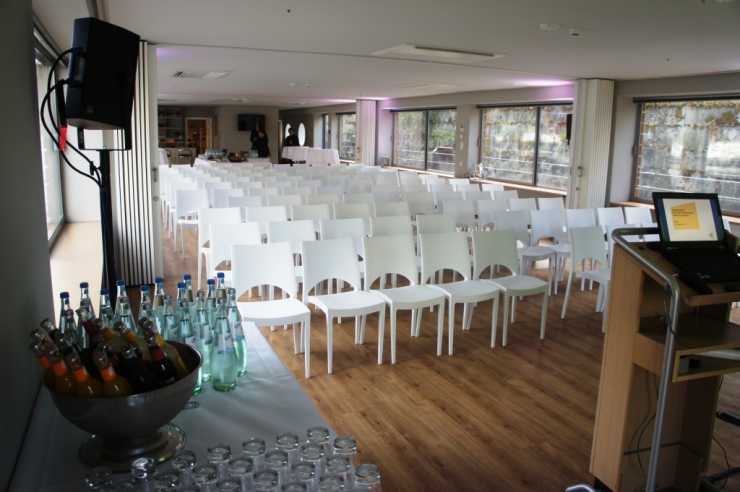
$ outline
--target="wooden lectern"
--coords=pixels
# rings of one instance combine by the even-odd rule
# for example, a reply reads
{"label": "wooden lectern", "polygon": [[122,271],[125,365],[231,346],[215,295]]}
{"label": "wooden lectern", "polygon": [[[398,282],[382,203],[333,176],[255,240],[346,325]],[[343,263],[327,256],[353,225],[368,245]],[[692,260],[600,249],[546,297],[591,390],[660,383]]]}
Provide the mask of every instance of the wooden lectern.
{"label": "wooden lectern", "polygon": [[721,375],[740,371],[740,360],[728,358],[714,352],[740,349],[740,326],[729,321],[731,304],[740,300],[740,292],[730,292],[722,285],[710,284],[711,294],[699,294],[675,277],[676,269],[655,249],[643,242],[631,242],[626,238],[657,233],[657,229],[620,229],[613,232],[615,241],[609,299],[606,317],[606,336],[602,364],[590,466],[590,471],[599,482],[614,491],[661,490],[696,491],[709,461]]}

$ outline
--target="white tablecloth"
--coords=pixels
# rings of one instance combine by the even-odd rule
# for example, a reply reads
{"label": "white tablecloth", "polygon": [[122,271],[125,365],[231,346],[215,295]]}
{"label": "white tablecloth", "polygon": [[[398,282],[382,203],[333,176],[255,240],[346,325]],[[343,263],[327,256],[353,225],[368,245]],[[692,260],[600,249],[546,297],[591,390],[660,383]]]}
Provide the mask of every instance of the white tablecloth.
{"label": "white tablecloth", "polygon": [[[184,430],[187,436],[186,448],[195,451],[200,459],[204,459],[207,447],[222,442],[231,445],[232,449],[240,450],[242,442],[249,436],[259,436],[270,442],[280,432],[293,431],[303,435],[308,427],[319,425],[328,426],[290,372],[280,361],[268,343],[254,326],[246,327],[248,346],[248,375],[240,379],[238,388],[230,393],[220,393],[208,388],[197,398],[201,405],[195,409],[184,410],[172,421]],[[9,490],[20,492],[40,491],[47,492],[78,492],[83,489],[82,481],[88,469],[77,460],[77,452],[80,445],[87,438],[85,433],[66,421],[56,409],[47,390],[43,388],[39,396],[20,457]]]}
{"label": "white tablecloth", "polygon": [[339,157],[337,149],[328,149],[305,147],[297,147],[284,147],[282,153],[282,158],[290,159],[294,161],[305,161],[308,166],[320,166],[339,165]]}

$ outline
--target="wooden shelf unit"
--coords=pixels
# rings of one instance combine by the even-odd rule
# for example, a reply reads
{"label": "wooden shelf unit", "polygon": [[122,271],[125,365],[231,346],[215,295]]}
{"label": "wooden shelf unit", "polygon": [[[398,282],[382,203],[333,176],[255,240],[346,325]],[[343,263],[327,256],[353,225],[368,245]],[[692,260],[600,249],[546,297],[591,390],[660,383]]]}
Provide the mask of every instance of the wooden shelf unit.
{"label": "wooden shelf unit", "polygon": [[[666,313],[670,295],[662,278],[641,263],[619,244],[615,244],[606,326],[607,327],[591,456],[590,471],[599,481],[614,491],[644,491],[657,403],[658,388],[663,366],[667,330]],[[729,321],[731,303],[740,301],[740,292],[728,292],[720,285],[711,285],[713,293],[700,295],[679,281],[681,295],[673,355],[673,366],[662,435],[656,488],[692,492],[698,490],[700,476],[708,466],[721,375],[740,371],[740,361],[717,358],[712,355],[715,350],[740,350],[740,326]],[[668,276],[675,273],[674,267],[657,252],[645,245],[639,245],[639,253]]]}

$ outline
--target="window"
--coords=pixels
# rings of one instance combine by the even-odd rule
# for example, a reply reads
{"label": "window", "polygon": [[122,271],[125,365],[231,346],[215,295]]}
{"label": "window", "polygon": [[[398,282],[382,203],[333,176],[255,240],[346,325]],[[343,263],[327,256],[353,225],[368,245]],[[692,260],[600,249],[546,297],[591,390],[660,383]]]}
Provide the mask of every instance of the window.
{"label": "window", "polygon": [[635,200],[652,202],[652,191],[677,191],[718,193],[723,212],[740,215],[740,98],[734,99],[713,99],[674,101],[648,101],[639,103],[636,163],[632,196]]}
{"label": "window", "polygon": [[394,113],[393,150],[393,161],[394,165],[419,169],[431,169],[450,174],[454,173],[455,157],[456,109],[430,110],[400,111]]}
{"label": "window", "polygon": [[[61,158],[55,145],[40,123],[40,140],[45,206],[47,229],[47,238],[51,246],[64,221],[63,199],[61,175]],[[36,61],[36,70],[38,101],[40,109],[43,98],[47,91],[47,82],[51,69],[51,61],[37,54]],[[51,97],[52,111],[57,122],[55,99]],[[52,85],[55,81],[55,77],[52,77]],[[47,112],[47,122],[49,121]]]}
{"label": "window", "polygon": [[568,116],[573,108],[569,103],[558,105],[537,105],[482,108],[481,113],[481,136],[480,159],[484,176],[501,180],[563,190],[567,190],[569,170]]}
{"label": "window", "polygon": [[330,123],[329,114],[325,113],[321,116],[322,126],[322,148],[326,149],[331,148],[330,133]]}
{"label": "window", "polygon": [[299,125],[297,134],[299,143],[300,146],[304,146],[306,141],[306,129],[305,124],[301,122]]}
{"label": "window", "polygon": [[356,113],[338,113],[339,129],[339,151],[338,151],[340,159],[352,161],[355,161],[356,129]]}

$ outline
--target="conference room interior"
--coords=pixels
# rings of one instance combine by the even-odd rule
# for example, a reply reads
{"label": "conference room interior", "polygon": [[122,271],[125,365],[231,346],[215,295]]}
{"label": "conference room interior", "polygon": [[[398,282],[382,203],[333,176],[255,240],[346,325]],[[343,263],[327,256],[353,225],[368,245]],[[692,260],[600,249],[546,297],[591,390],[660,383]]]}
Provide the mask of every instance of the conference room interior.
{"label": "conference room interior", "polygon": [[[221,414],[209,384],[174,421],[195,438],[183,444],[205,460],[205,446],[224,441],[239,450],[247,438],[281,429],[303,435],[308,421],[357,440],[356,462],[377,464],[385,491],[562,490],[580,483],[604,490],[646,490],[661,376],[638,367],[630,380],[648,406],[629,413],[619,470],[604,471],[597,424],[610,410],[604,407],[607,336],[630,314],[609,310],[635,291],[665,300],[641,307],[668,323],[670,291],[629,284],[615,259],[630,260],[614,230],[658,227],[652,192],[717,193],[727,237],[740,233],[740,1],[730,0],[421,1],[363,1],[15,0],[1,5],[6,123],[0,139],[4,155],[2,274],[5,295],[0,363],[10,397],[0,413],[7,426],[0,455],[0,486],[10,490],[78,490],[88,469],[76,461],[83,435],[59,414],[29,347],[28,334],[43,319],[60,320],[59,292],[69,291],[73,308],[80,302],[80,282],[88,281],[93,305],[99,306],[103,257],[99,188],[88,175],[87,159],[100,166],[98,152],[59,150],[38,114],[51,82],[65,79],[74,20],[91,16],[140,35],[132,117],[133,149],[111,153],[114,262],[135,309],[142,289],[163,277],[165,292],[175,300],[183,275],[190,274],[196,291],[222,271],[243,315],[249,366],[232,393],[240,398]],[[711,414],[710,431],[691,466],[664,441],[658,483],[695,476],[717,474],[740,464],[740,428]],[[718,411],[740,415],[740,363],[710,374],[714,385],[706,396]],[[271,314],[273,320],[307,310],[307,327],[298,320],[252,323],[260,303],[291,295],[301,307]],[[356,290],[376,296],[375,306],[329,308],[314,298]],[[668,404],[668,435],[690,434],[700,416]],[[376,291],[416,285],[426,297],[408,308]],[[290,281],[274,290],[249,282],[254,278],[279,278],[283,251],[290,257]],[[740,299],[725,298],[731,336],[740,351]],[[628,236],[635,249],[660,239],[654,230]],[[479,280],[474,293],[444,290],[446,283]],[[716,490],[740,490],[740,474],[718,481]],[[694,391],[695,379],[673,383],[677,393]],[[68,143],[82,146],[76,127],[69,125]],[[596,248],[577,232],[598,231]],[[342,254],[348,247],[352,260],[347,278]],[[494,268],[489,257],[509,262]]]}

